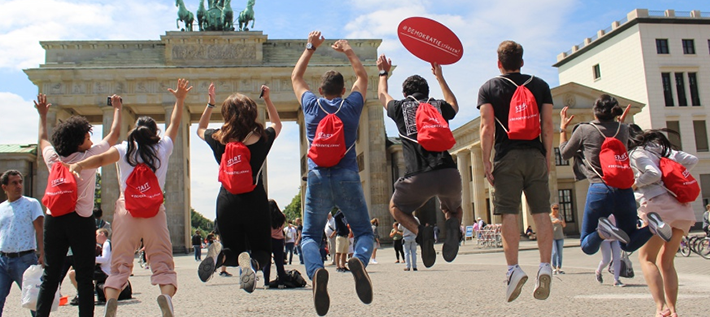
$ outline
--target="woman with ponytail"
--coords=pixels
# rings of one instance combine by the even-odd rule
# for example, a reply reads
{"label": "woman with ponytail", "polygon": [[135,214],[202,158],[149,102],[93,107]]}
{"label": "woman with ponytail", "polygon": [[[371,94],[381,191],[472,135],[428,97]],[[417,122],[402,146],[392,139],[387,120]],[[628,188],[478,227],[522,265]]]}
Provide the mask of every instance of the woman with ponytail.
{"label": "woman with ponytail", "polygon": [[111,272],[104,285],[106,299],[105,316],[115,316],[117,308],[117,300],[121,291],[127,284],[128,278],[132,271],[135,250],[139,248],[143,238],[147,258],[151,265],[152,274],[151,283],[160,287],[161,294],[157,299],[163,317],[174,317],[172,299],[177,289],[177,277],[172,256],[172,246],[166,220],[165,206],[161,203],[154,215],[138,214],[135,210],[127,209],[126,192],[133,189],[127,187],[127,182],[134,176],[133,172],[143,168],[149,173],[153,173],[152,179],[156,179],[162,194],[165,184],[169,158],[173,149],[173,141],[177,135],[182,117],[185,97],[192,88],[187,80],[179,78],[176,90],[168,89],[176,98],[169,125],[161,138],[155,119],[146,116],[138,118],[134,129],[128,133],[127,141],[112,147],[108,152],[71,165],[69,169],[77,176],[84,169],[96,168],[118,162],[121,194],[115,205],[113,223]]}
{"label": "woman with ponytail", "polygon": [[[216,209],[218,229],[221,235],[221,243],[214,243],[208,250],[208,256],[203,260],[198,269],[198,275],[203,282],[207,282],[220,265],[233,266],[238,264],[241,268],[240,283],[243,289],[251,294],[256,287],[256,272],[271,263],[272,224],[268,200],[260,173],[269,151],[282,126],[277,110],[271,100],[269,86],[260,86],[271,126],[267,128],[259,121],[257,104],[251,98],[239,93],[235,93],[226,98],[221,105],[221,112],[224,122],[220,129],[207,129],[215,103],[215,84],[210,84],[208,92],[208,103],[199,122],[197,133],[210,147],[218,164],[223,163],[222,158],[229,146],[237,146],[250,153],[249,163],[251,174],[244,183],[249,182],[253,186],[251,190],[235,193],[226,188],[223,182],[217,197]],[[223,258],[220,254],[226,254],[226,261],[216,261]],[[220,177],[221,182],[226,174],[221,170]],[[222,245],[229,252],[221,252]],[[236,156],[234,161],[242,162]]]}
{"label": "woman with ponytail", "polygon": [[663,132],[677,134],[677,132],[665,129],[641,131],[632,128],[632,140],[633,148],[630,153],[630,162],[635,174],[636,181],[634,185],[636,199],[639,205],[638,213],[645,223],[649,223],[649,214],[657,212],[672,229],[672,236],[670,241],[665,241],[657,237],[653,237],[640,249],[639,258],[643,273],[656,305],[656,316],[677,316],[676,305],[678,294],[678,279],[674,264],[674,259],[682,238],[696,222],[695,213],[690,203],[681,203],[664,187],[660,165],[661,158],[667,158],[680,164],[689,171],[699,162],[697,157],[681,151],[674,150],[670,142]]}
{"label": "woman with ponytail", "polygon": [[[566,128],[575,116],[567,116],[567,106],[561,110],[560,137],[560,150],[562,158],[566,160],[571,158],[581,150],[584,163],[581,167],[583,173],[590,183],[587,195],[581,231],[581,248],[583,252],[590,255],[596,253],[605,239],[620,240],[622,250],[629,251],[636,250],[646,243],[655,233],[666,237],[670,236],[670,228],[655,214],[647,227],[638,230],[636,223],[637,214],[633,188],[617,188],[608,184],[603,179],[600,158],[600,153],[606,138],[616,138],[621,142],[620,146],[626,147],[629,136],[629,127],[622,122],[629,108],[625,111],[620,107],[616,99],[604,93],[595,102],[593,108],[595,120],[577,125],[568,141]],[[624,147],[623,155],[619,155],[617,169],[623,169],[623,163],[628,163],[628,158]],[[616,218],[616,227],[607,219],[612,213]],[[633,181],[631,174],[628,179]],[[620,117],[618,123],[616,117]]]}

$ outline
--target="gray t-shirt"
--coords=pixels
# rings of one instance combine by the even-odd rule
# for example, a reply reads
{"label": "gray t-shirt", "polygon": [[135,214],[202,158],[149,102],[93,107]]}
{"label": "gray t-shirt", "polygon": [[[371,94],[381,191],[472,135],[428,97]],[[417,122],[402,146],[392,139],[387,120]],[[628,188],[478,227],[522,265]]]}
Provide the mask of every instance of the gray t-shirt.
{"label": "gray t-shirt", "polygon": [[[399,231],[400,229],[403,233],[403,239],[406,241],[412,241],[416,238],[416,234],[406,228],[400,224],[399,225]],[[418,218],[416,217],[414,217],[418,224],[420,224],[420,222]]]}
{"label": "gray t-shirt", "polygon": [[[604,175],[600,167],[599,156],[600,150],[606,136],[611,137],[616,134],[616,138],[626,145],[629,137],[628,129],[628,125],[614,121],[602,122],[596,120],[591,122],[596,125],[597,129],[589,123],[582,123],[576,126],[574,131],[568,141],[560,144],[559,148],[563,160],[568,160],[574,156],[578,151],[582,151],[582,155],[586,161],[594,166],[596,171],[592,170],[587,163],[581,165],[581,169],[588,180],[592,183],[602,183],[602,179],[597,174]],[[603,137],[600,131],[605,135]]]}
{"label": "gray t-shirt", "polygon": [[[562,224],[558,223],[557,224],[553,224],[553,239],[556,240],[564,239],[564,236]],[[550,216],[551,220],[551,221],[560,220],[562,220],[553,216]]]}

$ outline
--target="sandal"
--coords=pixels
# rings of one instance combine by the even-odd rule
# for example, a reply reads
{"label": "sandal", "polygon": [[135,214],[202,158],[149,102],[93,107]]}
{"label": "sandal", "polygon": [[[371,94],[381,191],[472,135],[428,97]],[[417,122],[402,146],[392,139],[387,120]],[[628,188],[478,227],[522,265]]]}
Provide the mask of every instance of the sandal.
{"label": "sandal", "polygon": [[665,309],[659,312],[660,311],[657,311],[656,316],[659,317],[671,317],[671,313],[669,308],[665,308]]}

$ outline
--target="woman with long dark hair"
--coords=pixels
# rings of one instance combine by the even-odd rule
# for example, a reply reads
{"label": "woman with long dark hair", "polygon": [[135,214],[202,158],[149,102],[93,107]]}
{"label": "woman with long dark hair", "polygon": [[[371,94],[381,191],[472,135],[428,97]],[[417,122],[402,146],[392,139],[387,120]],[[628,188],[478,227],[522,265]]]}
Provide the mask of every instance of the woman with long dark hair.
{"label": "woman with long dark hair", "polygon": [[[262,84],[261,88],[271,126],[267,128],[258,119],[258,107],[255,101],[243,94],[235,93],[226,98],[221,105],[221,112],[224,122],[220,129],[207,129],[215,103],[215,84],[210,84],[208,92],[208,103],[199,122],[197,133],[211,148],[217,163],[221,163],[228,144],[232,142],[241,142],[250,152],[249,164],[252,172],[251,179],[255,189],[243,193],[233,194],[225,188],[224,183],[220,188],[216,203],[218,226],[222,243],[214,243],[208,250],[208,255],[199,266],[198,275],[203,282],[209,280],[218,266],[223,265],[231,266],[235,264],[234,255],[238,254],[237,264],[241,267],[240,283],[243,289],[251,294],[256,287],[256,271],[270,264],[272,248],[271,243],[271,218],[268,200],[263,184],[261,170],[272,145],[282,126],[277,110],[271,100],[269,87]],[[217,261],[222,253],[227,255],[225,262]],[[231,252],[222,252],[222,246]]]}
{"label": "woman with long dark hair", "polygon": [[698,163],[698,158],[685,152],[674,150],[672,145],[664,133],[678,133],[667,129],[642,131],[633,137],[633,148],[630,153],[630,163],[634,170],[636,181],[634,185],[635,195],[640,206],[638,210],[639,217],[646,223],[652,222],[648,215],[655,213],[659,214],[672,229],[672,236],[670,241],[665,241],[657,237],[653,237],[640,249],[639,258],[644,276],[656,305],[656,316],[677,316],[676,305],[678,294],[678,279],[674,264],[674,259],[682,238],[696,222],[695,213],[690,203],[680,203],[664,186],[660,165],[661,158],[667,158],[679,163],[689,171]]}
{"label": "woman with long dark hair", "polygon": [[161,193],[164,189],[169,159],[173,149],[173,141],[177,135],[183,112],[185,98],[192,88],[187,80],[179,78],[176,90],[168,89],[177,99],[171,114],[170,124],[161,138],[155,119],[146,116],[138,118],[134,129],[129,132],[126,141],[113,147],[105,153],[71,165],[69,170],[78,176],[83,169],[93,169],[118,162],[121,194],[115,205],[113,223],[111,272],[104,285],[106,300],[105,316],[115,316],[117,308],[117,300],[122,290],[126,285],[133,268],[135,250],[139,248],[143,238],[147,258],[151,265],[152,272],[151,283],[160,287],[161,295],[156,298],[164,316],[174,317],[172,299],[177,289],[177,277],[174,266],[170,236],[164,204],[160,205],[155,215],[147,217],[134,216],[134,211],[128,211],[125,197],[129,178],[135,169],[147,166],[157,179]]}
{"label": "woman with long dark hair", "polygon": [[[649,226],[637,230],[637,214],[633,188],[618,188],[611,186],[604,181],[602,177],[603,172],[600,161],[600,154],[602,146],[606,138],[617,138],[624,147],[629,137],[629,126],[615,120],[624,113],[616,99],[604,93],[595,102],[593,108],[595,120],[578,125],[568,141],[566,130],[574,116],[567,117],[567,106],[561,110],[560,137],[560,144],[559,148],[563,159],[568,160],[581,151],[584,163],[580,168],[590,183],[587,195],[581,231],[581,248],[584,253],[591,255],[598,251],[604,239],[612,238],[621,242],[622,249],[629,251],[637,250],[651,238],[654,233],[666,239],[670,239],[670,229],[657,214],[650,218]],[[616,218],[616,226],[612,225],[607,217],[613,213]],[[625,151],[621,158],[622,162],[628,159]]]}
{"label": "woman with long dark hair", "polygon": [[[286,218],[285,216],[273,199],[269,199],[269,207],[271,215],[271,236],[272,252],[278,278],[277,279],[278,283],[277,286],[279,289],[286,288],[284,283],[287,277],[284,267],[284,238],[283,229]],[[265,288],[269,288],[270,282],[270,277],[271,265],[269,263],[263,267],[264,280]]]}

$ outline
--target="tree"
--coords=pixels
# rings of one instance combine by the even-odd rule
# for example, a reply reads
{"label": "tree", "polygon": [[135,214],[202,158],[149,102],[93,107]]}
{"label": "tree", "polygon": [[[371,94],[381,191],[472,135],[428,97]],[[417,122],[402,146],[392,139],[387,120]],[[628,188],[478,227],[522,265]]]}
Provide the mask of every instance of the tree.
{"label": "tree", "polygon": [[301,209],[301,194],[299,189],[299,192],[295,195],[290,204],[285,207],[283,211],[285,215],[287,220],[294,220],[295,218],[299,218],[302,216]]}
{"label": "tree", "polygon": [[96,175],[96,184],[94,196],[94,205],[97,206],[101,206],[101,192],[102,188],[101,187],[102,181],[101,174],[97,172]]}
{"label": "tree", "polygon": [[201,234],[204,238],[210,232],[214,230],[214,223],[203,216],[203,215],[191,208],[192,235],[198,228],[201,232]]}

